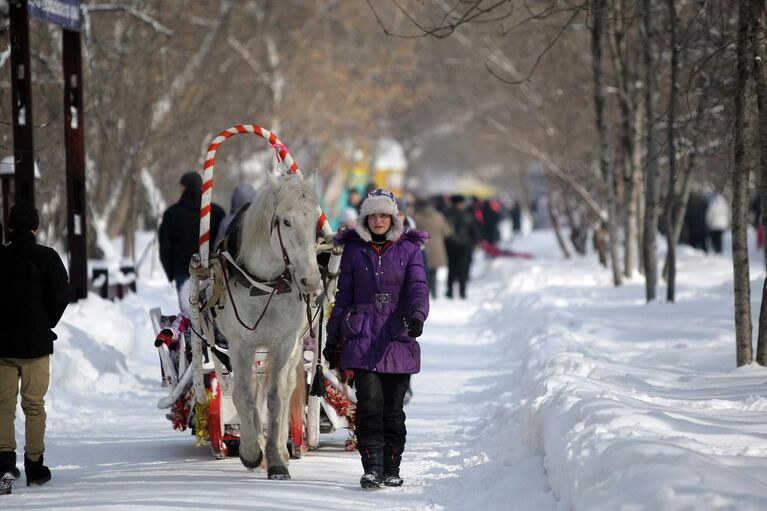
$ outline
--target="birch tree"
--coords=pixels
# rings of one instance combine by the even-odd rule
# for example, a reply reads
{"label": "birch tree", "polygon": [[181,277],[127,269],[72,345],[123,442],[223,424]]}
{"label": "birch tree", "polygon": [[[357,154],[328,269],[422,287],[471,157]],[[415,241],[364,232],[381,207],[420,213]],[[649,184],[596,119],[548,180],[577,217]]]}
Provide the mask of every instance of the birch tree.
{"label": "birch tree", "polygon": [[734,280],[736,359],[738,367],[752,362],[752,329],[750,295],[750,283],[747,236],[748,214],[748,194],[749,172],[746,151],[746,141],[748,126],[745,103],[749,77],[749,64],[750,0],[739,0],[738,17],[736,80],[734,122],[734,165],[732,179],[733,194],[732,205],[732,249]]}
{"label": "birch tree", "polygon": [[643,252],[645,279],[645,295],[648,302],[656,299],[657,273],[656,249],[658,189],[658,164],[659,150],[655,130],[655,111],[654,107],[655,81],[655,68],[653,60],[653,31],[652,0],[642,0],[643,44],[644,63],[645,117],[645,144],[646,150],[644,178],[645,184],[645,209],[643,231]]}
{"label": "birch tree", "polygon": [[[758,112],[759,170],[760,179],[759,192],[762,209],[762,225],[764,225],[764,214],[767,203],[767,78],[765,74],[765,64],[767,57],[767,30],[765,26],[765,19],[766,13],[764,0],[750,0],[751,42],[751,60],[753,64],[753,73],[756,92]],[[767,365],[767,277],[763,283],[758,329],[756,361],[762,366]],[[764,253],[767,257],[767,245]]]}

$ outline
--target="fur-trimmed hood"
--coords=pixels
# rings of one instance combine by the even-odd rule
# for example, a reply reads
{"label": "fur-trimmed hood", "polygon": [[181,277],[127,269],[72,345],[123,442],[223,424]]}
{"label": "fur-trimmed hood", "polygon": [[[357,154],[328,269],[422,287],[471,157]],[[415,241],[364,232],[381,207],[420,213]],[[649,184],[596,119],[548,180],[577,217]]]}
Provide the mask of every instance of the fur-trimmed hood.
{"label": "fur-trimmed hood", "polygon": [[373,214],[386,214],[390,215],[392,222],[390,229],[386,232],[386,240],[393,241],[399,239],[403,232],[404,228],[403,224],[399,217],[396,200],[390,192],[378,189],[370,192],[360,206],[360,214],[355,225],[355,229],[362,240],[371,241],[372,237],[367,225],[367,216]]}
{"label": "fur-trimmed hood", "polygon": [[[366,230],[368,234],[368,238],[367,240],[361,237],[357,229],[345,229],[338,232],[335,237],[334,240],[335,245],[344,245],[350,242],[358,240],[365,243],[370,241],[370,233]],[[418,245],[423,245],[430,237],[427,232],[414,229],[403,228],[403,231],[398,239],[392,240],[395,241],[408,240]]]}

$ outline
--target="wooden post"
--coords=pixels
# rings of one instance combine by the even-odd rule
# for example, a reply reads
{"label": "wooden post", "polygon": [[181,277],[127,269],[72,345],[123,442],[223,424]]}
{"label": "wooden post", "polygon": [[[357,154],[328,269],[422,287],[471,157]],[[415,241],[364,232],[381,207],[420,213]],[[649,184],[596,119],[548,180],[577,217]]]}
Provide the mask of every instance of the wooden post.
{"label": "wooden post", "polygon": [[70,283],[74,291],[74,300],[87,297],[88,288],[86,240],[86,205],[84,139],[83,99],[81,64],[81,44],[79,32],[63,28],[64,120],[65,147],[66,157],[67,214]]}
{"label": "wooden post", "polygon": [[10,206],[9,202],[10,200],[10,176],[1,176],[0,180],[2,187],[2,228],[6,232],[0,233],[0,239],[7,240],[8,225]]}
{"label": "wooden post", "polygon": [[27,5],[27,0],[11,0],[9,7],[10,29],[11,64],[13,131],[15,177],[15,201],[26,200],[34,203],[34,150],[32,124],[32,108],[31,75],[29,40],[29,29]]}

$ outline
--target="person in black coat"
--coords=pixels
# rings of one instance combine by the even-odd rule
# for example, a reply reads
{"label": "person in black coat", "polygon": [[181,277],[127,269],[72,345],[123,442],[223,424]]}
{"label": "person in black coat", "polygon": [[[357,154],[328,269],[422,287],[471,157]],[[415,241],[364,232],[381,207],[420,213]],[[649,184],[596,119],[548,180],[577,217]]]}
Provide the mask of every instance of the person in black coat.
{"label": "person in black coat", "polygon": [[21,406],[25,416],[25,471],[28,484],[43,484],[51,479],[50,470],[43,465],[44,438],[46,417],[44,402],[50,380],[50,358],[56,336],[52,329],[57,324],[72,296],[65,267],[54,249],[36,243],[35,234],[39,224],[39,215],[33,203],[22,201],[13,206],[10,213],[8,242],[0,247],[0,340],[0,477],[5,477],[6,486],[21,475],[16,468],[16,449],[14,420],[19,390],[21,391]]}
{"label": "person in black coat", "polygon": [[452,207],[448,212],[447,219],[452,228],[452,235],[446,238],[445,242],[448,260],[448,272],[446,297],[453,298],[453,290],[454,284],[457,280],[459,287],[459,294],[462,299],[466,299],[466,290],[474,248],[481,239],[481,233],[480,228],[471,210],[467,208],[464,197],[460,195],[451,196]]}
{"label": "person in black coat", "polygon": [[[159,240],[160,260],[169,282],[175,282],[177,292],[180,293],[182,287],[189,278],[188,268],[192,255],[198,252],[199,241],[200,210],[202,179],[198,172],[187,172],[181,178],[182,193],[179,200],[164,212],[159,230]],[[210,226],[211,230],[211,240],[215,240],[218,233],[218,228],[225,215],[223,208],[213,202],[211,212]]]}

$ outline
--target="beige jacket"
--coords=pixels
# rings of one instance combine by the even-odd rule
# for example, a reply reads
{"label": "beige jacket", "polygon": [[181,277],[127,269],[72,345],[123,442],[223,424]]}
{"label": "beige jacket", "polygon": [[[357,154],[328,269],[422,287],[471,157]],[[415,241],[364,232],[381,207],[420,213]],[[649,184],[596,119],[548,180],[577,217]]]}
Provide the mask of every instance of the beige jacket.
{"label": "beige jacket", "polygon": [[428,268],[433,269],[447,265],[447,258],[445,246],[445,239],[452,233],[452,229],[444,216],[437,209],[430,205],[425,208],[419,210],[414,213],[413,218],[418,229],[429,233],[430,239],[425,245],[425,249],[427,257]]}

